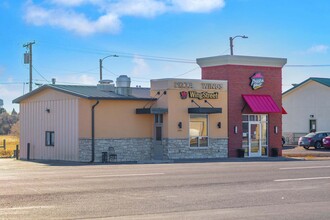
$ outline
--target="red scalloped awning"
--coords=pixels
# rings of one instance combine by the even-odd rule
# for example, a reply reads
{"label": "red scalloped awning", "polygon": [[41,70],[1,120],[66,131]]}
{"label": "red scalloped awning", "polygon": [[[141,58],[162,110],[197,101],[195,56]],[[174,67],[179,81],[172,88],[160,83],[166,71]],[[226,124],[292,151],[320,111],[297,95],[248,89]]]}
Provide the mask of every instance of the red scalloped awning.
{"label": "red scalloped awning", "polygon": [[278,107],[278,106],[270,95],[242,95],[243,98],[249,106],[251,110],[255,113],[282,113],[282,109]]}

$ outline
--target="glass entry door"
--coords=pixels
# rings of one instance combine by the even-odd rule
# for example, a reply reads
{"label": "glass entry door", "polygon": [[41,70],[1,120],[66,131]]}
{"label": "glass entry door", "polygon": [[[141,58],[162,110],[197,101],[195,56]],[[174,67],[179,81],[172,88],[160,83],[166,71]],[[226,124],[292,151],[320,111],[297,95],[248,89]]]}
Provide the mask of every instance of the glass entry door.
{"label": "glass entry door", "polygon": [[250,157],[260,157],[261,155],[261,123],[259,122],[249,122],[249,153]]}

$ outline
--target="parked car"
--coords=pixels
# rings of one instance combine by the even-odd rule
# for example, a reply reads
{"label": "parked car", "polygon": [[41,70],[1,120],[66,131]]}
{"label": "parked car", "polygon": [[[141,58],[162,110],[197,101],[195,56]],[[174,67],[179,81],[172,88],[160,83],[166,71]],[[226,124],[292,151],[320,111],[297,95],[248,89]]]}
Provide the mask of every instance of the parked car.
{"label": "parked car", "polygon": [[322,131],[318,131],[320,132],[312,132],[308,134],[305,136],[299,138],[298,144],[299,146],[303,146],[305,149],[309,149],[311,147],[315,147],[315,149],[317,149],[323,147],[323,144],[322,139],[330,135],[330,132]]}
{"label": "parked car", "polygon": [[330,148],[330,136],[326,136],[328,137],[323,138],[323,146],[326,148]]}

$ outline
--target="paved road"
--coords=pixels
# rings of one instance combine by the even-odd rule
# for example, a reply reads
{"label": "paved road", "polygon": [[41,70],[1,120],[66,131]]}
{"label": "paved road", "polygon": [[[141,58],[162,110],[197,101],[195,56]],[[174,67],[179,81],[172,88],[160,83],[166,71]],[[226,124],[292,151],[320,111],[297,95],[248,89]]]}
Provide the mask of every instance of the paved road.
{"label": "paved road", "polygon": [[1,159],[0,164],[0,183],[2,188],[0,192],[0,219],[158,219],[294,219],[330,219],[330,160],[320,161],[255,161],[247,160],[237,161],[229,160],[221,162],[203,163],[148,164],[130,165],[83,165],[67,163],[59,163],[47,164]]}

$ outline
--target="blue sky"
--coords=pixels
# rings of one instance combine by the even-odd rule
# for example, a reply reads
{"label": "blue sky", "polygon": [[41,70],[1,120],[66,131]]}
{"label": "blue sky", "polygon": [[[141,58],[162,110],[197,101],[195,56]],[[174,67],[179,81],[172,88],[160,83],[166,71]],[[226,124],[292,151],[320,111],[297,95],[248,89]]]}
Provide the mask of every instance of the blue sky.
{"label": "blue sky", "polygon": [[[195,62],[197,58],[229,54],[229,36],[248,35],[248,39],[236,38],[234,42],[234,54],[239,55],[288,58],[288,64],[283,70],[283,92],[291,87],[291,83],[299,83],[310,77],[330,77],[330,57],[329,53],[330,37],[330,1],[326,0],[172,0],[22,0],[18,1],[0,0],[0,42],[2,43],[0,51],[0,99],[4,99],[4,106],[8,111],[19,106],[11,103],[12,99],[28,92],[29,70],[27,65],[23,63],[23,55],[26,51],[22,44],[34,41],[33,50],[33,88],[37,88],[36,84],[50,83],[52,78],[56,78],[58,84],[84,84],[95,85],[99,78],[99,59],[114,54],[120,57],[110,57],[104,60],[103,78],[115,80],[117,76],[124,74],[131,77],[133,85],[149,86],[149,79],[180,77],[178,78],[201,78],[200,69]],[[299,67],[292,65],[307,65]],[[326,65],[316,67],[312,65]]]}

